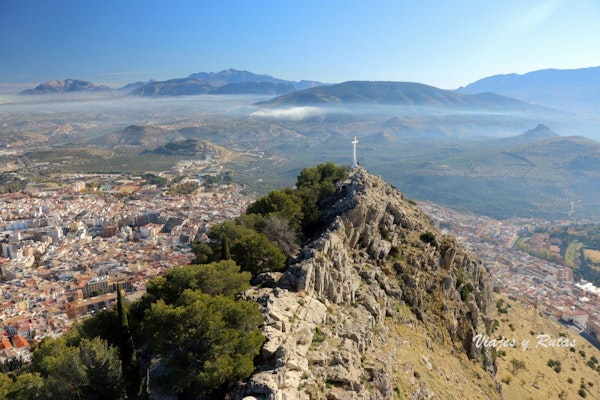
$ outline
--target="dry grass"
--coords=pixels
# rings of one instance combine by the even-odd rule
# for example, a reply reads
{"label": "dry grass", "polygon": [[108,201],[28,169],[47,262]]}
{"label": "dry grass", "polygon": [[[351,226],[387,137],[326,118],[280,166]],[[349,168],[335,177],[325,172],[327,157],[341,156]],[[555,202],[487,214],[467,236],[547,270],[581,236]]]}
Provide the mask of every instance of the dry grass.
{"label": "dry grass", "polygon": [[[406,306],[399,306],[400,321],[388,319],[389,334],[377,335],[375,346],[379,350],[375,359],[367,353],[363,365],[393,362],[395,393],[397,399],[408,399],[419,386],[424,384],[435,395],[434,399],[544,399],[560,399],[559,394],[564,390],[564,399],[583,399],[578,393],[583,381],[587,399],[600,399],[600,373],[590,368],[587,363],[593,355],[600,360],[600,352],[575,333],[539,314],[537,309],[519,304],[504,298],[510,306],[508,314],[494,314],[492,318],[499,319],[499,328],[491,336],[515,339],[516,348],[500,348],[506,353],[497,357],[498,371],[494,379],[485,371],[481,362],[467,359],[460,343],[452,345],[435,342],[432,337]],[[573,351],[568,347],[550,347],[536,346],[539,334],[546,334],[554,338],[566,337],[565,341],[576,340]],[[512,373],[511,359],[524,362],[525,368]],[[562,369],[558,373],[546,364],[550,359],[560,361]],[[523,349],[523,340],[529,340],[529,348]],[[496,391],[496,383],[502,387],[502,395]],[[585,358],[580,352],[585,352]]]}
{"label": "dry grass", "polygon": [[584,256],[589,259],[590,259],[592,263],[596,264],[600,264],[600,250],[588,249],[584,249]]}
{"label": "dry grass", "polygon": [[[490,375],[483,368],[481,362],[468,360],[460,344],[445,344],[436,342],[417,320],[406,306],[401,306],[400,311],[404,323],[394,323],[388,319],[388,327],[393,331],[392,335],[381,335],[388,337],[387,341],[374,345],[383,351],[395,364],[393,368],[396,394],[396,398],[403,399],[410,399],[411,395],[419,386],[424,385],[433,393],[435,399],[501,399],[500,394],[496,392],[495,383]],[[381,362],[382,360],[370,360],[367,356],[366,364]]]}
{"label": "dry grass", "polygon": [[[576,333],[540,315],[537,309],[505,299],[510,305],[509,314],[497,314],[493,317],[501,322],[494,336],[502,336],[509,339],[515,339],[516,348],[501,348],[507,354],[497,357],[498,370],[497,381],[501,382],[504,399],[559,399],[559,393],[564,392],[564,399],[582,399],[578,393],[583,381],[587,399],[600,399],[600,373],[586,365],[593,355],[600,360],[600,352]],[[555,339],[564,336],[566,341],[575,340],[574,350],[567,347],[545,347],[537,344],[540,334],[545,334]],[[526,363],[524,369],[512,373],[511,362],[512,358]],[[560,373],[547,365],[550,359],[561,361]],[[524,340],[529,342],[529,346],[526,350],[523,345]],[[586,356],[580,354],[581,350]]]}

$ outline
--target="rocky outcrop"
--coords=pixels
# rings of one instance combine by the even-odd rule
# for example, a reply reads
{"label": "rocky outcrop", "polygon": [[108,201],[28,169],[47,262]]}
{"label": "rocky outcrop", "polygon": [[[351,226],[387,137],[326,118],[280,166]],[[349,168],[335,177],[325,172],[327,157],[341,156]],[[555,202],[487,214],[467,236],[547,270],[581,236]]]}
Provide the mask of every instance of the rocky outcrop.
{"label": "rocky outcrop", "polygon": [[[417,377],[412,364],[395,356],[397,348],[412,346],[410,338],[399,338],[397,332],[399,327],[408,325],[427,333],[427,348],[443,346],[453,352],[457,345],[463,349],[455,355],[481,361],[491,377],[496,370],[492,356],[473,345],[472,337],[491,325],[486,317],[488,306],[491,302],[491,286],[489,277],[481,263],[458,246],[452,238],[444,236],[425,214],[399,191],[360,167],[352,171],[350,179],[338,187],[338,199],[323,217],[330,222],[324,233],[308,245],[277,281],[274,288],[255,289],[247,294],[259,302],[266,321],[263,330],[267,340],[262,350],[259,369],[230,396],[235,399],[393,399],[400,388],[397,380],[406,379],[404,391],[417,400],[432,398],[435,394],[426,381]],[[428,356],[424,354],[419,360],[419,367],[429,371],[436,368]]]}

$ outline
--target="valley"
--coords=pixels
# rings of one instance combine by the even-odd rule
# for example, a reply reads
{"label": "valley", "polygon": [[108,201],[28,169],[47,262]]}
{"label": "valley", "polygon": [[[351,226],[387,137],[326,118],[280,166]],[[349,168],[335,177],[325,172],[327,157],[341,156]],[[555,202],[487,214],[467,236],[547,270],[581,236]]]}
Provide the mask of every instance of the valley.
{"label": "valley", "polygon": [[[597,354],[579,333],[592,340],[600,329],[596,289],[576,282],[582,273],[552,259],[547,261],[522,253],[520,243],[527,234],[574,223],[595,225],[600,215],[597,186],[600,143],[583,136],[563,136],[553,126],[570,125],[571,117],[501,99],[485,96],[486,105],[459,105],[468,99],[424,87],[407,85],[393,85],[382,105],[376,100],[355,104],[346,87],[333,98],[325,95],[331,86],[312,88],[327,104],[297,103],[297,92],[291,92],[292,106],[284,105],[286,96],[267,106],[265,95],[211,95],[139,98],[87,95],[47,100],[18,99],[0,109],[2,121],[2,178],[0,188],[10,209],[6,211],[9,240],[1,246],[8,257],[2,269],[8,282],[24,282],[29,294],[45,290],[49,279],[72,276],[85,287],[83,298],[60,295],[48,318],[33,313],[31,327],[42,335],[55,334],[54,326],[67,331],[78,318],[97,312],[115,301],[115,295],[90,277],[107,272],[111,285],[125,285],[130,300],[143,296],[146,281],[175,266],[191,263],[195,240],[206,236],[212,224],[238,216],[252,199],[292,184],[305,166],[328,160],[343,166],[351,162],[351,137],[358,136],[358,163],[394,186],[387,188],[381,178],[365,175],[366,187],[396,194],[408,211],[418,203],[443,230],[480,259],[489,277],[485,292],[496,291],[497,308],[492,329],[505,336],[535,340],[535,334],[574,338],[575,349]],[[348,377],[337,367],[324,386],[320,383],[330,367],[315,365],[283,389],[310,393],[376,390],[407,396],[416,393],[473,398],[495,398],[499,387],[505,395],[536,395],[560,384],[539,382],[552,368],[539,361],[540,354],[560,360],[569,380],[587,379],[562,391],[566,397],[581,391],[592,394],[597,379],[578,364],[593,362],[567,349],[498,350],[492,359],[486,349],[466,345],[467,354],[456,357],[457,346],[441,346],[445,339],[435,338],[438,351],[431,350],[432,315],[422,324],[423,313],[415,304],[436,310],[408,285],[402,301],[389,312],[404,323],[396,324],[370,303],[371,288],[360,305],[381,320],[372,339],[383,348],[394,346],[396,359],[408,360],[403,365],[367,373],[348,368]],[[312,342],[308,355],[317,359],[333,351],[335,327],[322,324],[311,328]],[[308,297],[295,299],[296,314],[322,312],[319,301]],[[462,368],[469,377],[463,382],[476,390],[474,395],[451,388],[458,378],[447,371]],[[384,263],[397,258],[396,273],[402,274],[400,265],[414,271],[407,242],[407,258],[400,257],[392,248]],[[464,274],[456,277],[457,296],[465,302],[473,285],[463,285]],[[33,204],[28,213],[35,216],[24,231],[14,213],[22,211]],[[39,231],[53,236],[55,226],[69,225],[64,235],[38,242]],[[331,298],[328,308],[333,314],[346,315],[333,293],[322,294]],[[34,309],[39,302],[11,283],[11,296],[28,298]],[[374,351],[363,354],[367,371],[380,364]],[[353,256],[379,267],[383,260],[369,259],[370,248]],[[503,315],[505,303],[528,322]],[[399,383],[391,386],[376,380],[378,376],[395,376]],[[588,245],[586,268],[593,270],[595,253]],[[35,208],[59,214],[61,219],[45,219]],[[24,312],[9,308],[6,317],[21,319]],[[378,96],[385,85],[370,85],[370,96]],[[483,357],[483,366],[468,360],[474,352]],[[378,229],[383,241],[390,239],[389,227]],[[250,387],[265,385],[259,373]],[[411,331],[412,341],[399,340]],[[391,264],[380,269],[389,276]],[[507,113],[495,113],[493,104]],[[358,377],[369,380],[363,387]],[[324,258],[335,260],[337,252]],[[273,343],[262,350],[267,355]]]}

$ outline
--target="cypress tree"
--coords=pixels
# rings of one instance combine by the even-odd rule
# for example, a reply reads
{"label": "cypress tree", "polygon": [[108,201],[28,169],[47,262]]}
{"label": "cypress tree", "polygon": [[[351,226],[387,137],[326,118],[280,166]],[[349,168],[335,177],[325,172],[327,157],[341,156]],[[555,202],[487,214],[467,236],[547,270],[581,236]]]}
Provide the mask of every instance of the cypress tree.
{"label": "cypress tree", "polygon": [[221,259],[223,260],[227,260],[231,259],[230,249],[229,244],[229,240],[227,236],[225,235],[224,234],[221,240]]}
{"label": "cypress tree", "polygon": [[123,376],[125,380],[127,395],[129,399],[134,399],[139,397],[141,382],[133,338],[128,323],[127,311],[124,304],[121,286],[117,284],[117,309],[119,321],[119,352],[121,360],[121,365]]}

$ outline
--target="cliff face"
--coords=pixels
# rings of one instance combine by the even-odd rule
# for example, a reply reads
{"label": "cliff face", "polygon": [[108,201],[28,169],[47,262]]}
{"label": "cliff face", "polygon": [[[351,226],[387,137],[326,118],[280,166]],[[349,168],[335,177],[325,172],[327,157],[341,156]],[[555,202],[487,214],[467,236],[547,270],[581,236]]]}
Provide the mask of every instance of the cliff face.
{"label": "cliff face", "polygon": [[[326,231],[303,250],[297,260],[276,281],[273,288],[256,289],[247,294],[259,302],[266,321],[263,330],[267,340],[263,348],[259,368],[247,383],[239,386],[231,396],[235,399],[389,399],[405,396],[416,399],[459,395],[465,398],[500,398],[494,381],[495,365],[490,353],[473,345],[472,337],[489,329],[490,321],[486,316],[491,301],[491,281],[481,263],[458,246],[452,238],[444,236],[425,214],[411,201],[380,179],[359,168],[353,171],[350,179],[338,187],[338,200],[325,214],[331,222]],[[461,392],[447,392],[447,387],[461,386]]]}

